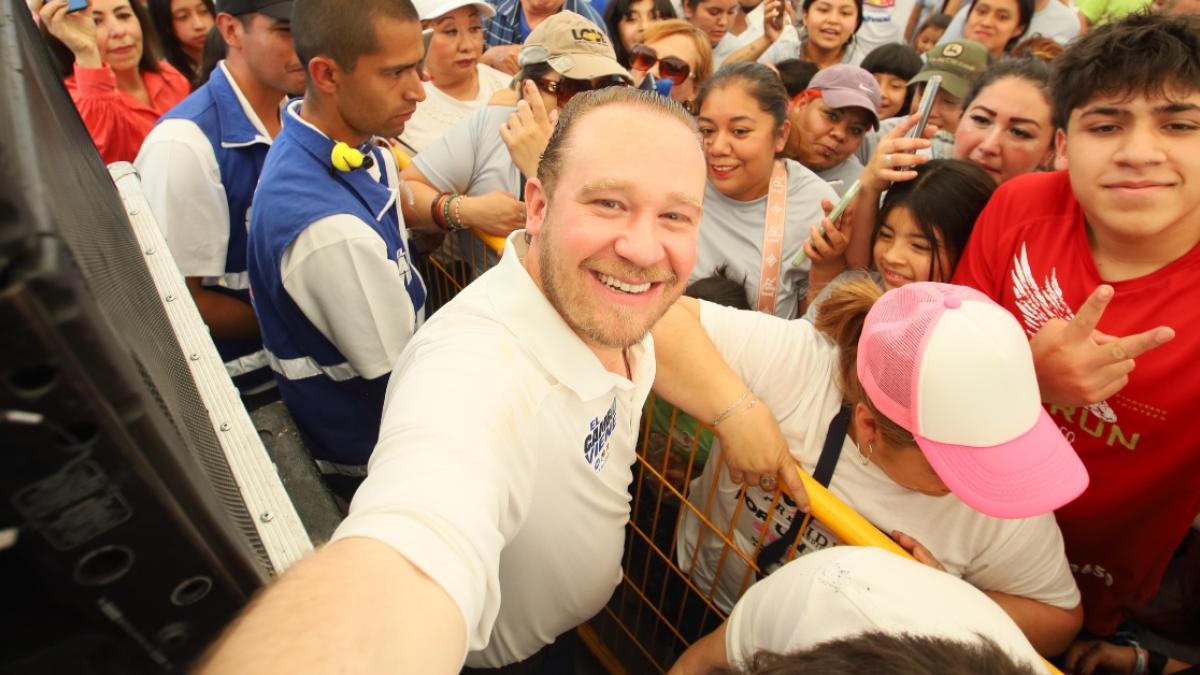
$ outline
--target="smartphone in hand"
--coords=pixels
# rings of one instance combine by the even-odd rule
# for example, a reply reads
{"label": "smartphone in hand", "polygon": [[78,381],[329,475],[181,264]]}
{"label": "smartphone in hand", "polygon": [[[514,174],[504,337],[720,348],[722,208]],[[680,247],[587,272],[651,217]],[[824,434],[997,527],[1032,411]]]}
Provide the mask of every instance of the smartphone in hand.
{"label": "smartphone in hand", "polygon": [[89,4],[89,0],[68,0],[67,12],[70,13],[80,11],[88,8]]}
{"label": "smartphone in hand", "polygon": [[917,138],[921,137],[927,125],[931,112],[934,101],[941,85],[942,79],[941,75],[934,75],[928,80],[918,107],[919,119],[917,123],[905,136],[909,138]]}

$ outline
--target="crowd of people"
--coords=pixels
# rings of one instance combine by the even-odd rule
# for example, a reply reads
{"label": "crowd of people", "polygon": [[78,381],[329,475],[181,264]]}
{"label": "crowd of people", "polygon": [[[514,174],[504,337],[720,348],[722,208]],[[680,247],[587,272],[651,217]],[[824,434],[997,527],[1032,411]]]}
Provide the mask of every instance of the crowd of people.
{"label": "crowd of people", "polygon": [[[1070,672],[1142,675],[1196,671],[1184,655],[1160,653],[1128,638],[1130,630],[1194,638],[1200,628],[1200,443],[1186,430],[1200,394],[1187,369],[1200,353],[1200,335],[1184,322],[1200,270],[1200,8],[1194,0],[989,0],[875,3],[852,0],[125,0],[29,0],[65,85],[104,162],[132,161],[179,270],[248,409],[282,399],[323,477],[349,513],[332,541],[272,584],[204,659],[207,673],[300,670],[571,672],[571,630],[601,610],[619,580],[640,416],[650,389],[714,430],[716,441],[689,487],[672,546],[674,561],[730,618],[681,655],[672,672],[842,672],[845,663],[890,663],[900,672],[1038,672],[1045,657]],[[811,473],[918,561],[795,533],[808,502],[796,470]],[[431,305],[423,261],[479,260],[493,260],[449,305]],[[1165,577],[1185,589],[1170,623],[1154,618]],[[505,238],[503,255],[487,250],[479,235]],[[917,104],[938,83],[925,119]]]}

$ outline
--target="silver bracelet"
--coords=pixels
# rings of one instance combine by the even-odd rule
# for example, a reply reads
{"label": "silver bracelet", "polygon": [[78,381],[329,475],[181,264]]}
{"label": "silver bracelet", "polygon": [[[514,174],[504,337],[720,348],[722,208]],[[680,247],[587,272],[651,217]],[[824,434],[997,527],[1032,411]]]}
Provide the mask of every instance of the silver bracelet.
{"label": "silver bracelet", "polygon": [[[738,399],[712,420],[709,426],[715,429],[719,424],[735,412],[746,400],[752,394],[748,387]],[[753,408],[758,403],[757,399],[753,399],[747,409]]]}

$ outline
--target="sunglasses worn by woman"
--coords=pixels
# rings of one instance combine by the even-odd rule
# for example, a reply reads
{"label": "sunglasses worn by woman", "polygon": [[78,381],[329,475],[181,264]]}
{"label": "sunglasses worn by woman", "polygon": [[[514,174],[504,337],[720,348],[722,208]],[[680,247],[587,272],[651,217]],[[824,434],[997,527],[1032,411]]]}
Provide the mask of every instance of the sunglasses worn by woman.
{"label": "sunglasses worn by woman", "polygon": [[613,74],[588,80],[582,80],[569,78],[553,79],[546,77],[535,79],[535,83],[542,92],[554,96],[560,109],[566,106],[569,101],[576,95],[583,92],[597,90],[613,86],[631,86],[627,79]]}
{"label": "sunglasses worn by woman", "polygon": [[639,43],[630,50],[630,68],[642,71],[648,71],[657,64],[660,77],[671,81],[676,86],[682,85],[686,81],[693,76],[690,65],[681,58],[673,56],[659,57],[657,52],[654,48]]}

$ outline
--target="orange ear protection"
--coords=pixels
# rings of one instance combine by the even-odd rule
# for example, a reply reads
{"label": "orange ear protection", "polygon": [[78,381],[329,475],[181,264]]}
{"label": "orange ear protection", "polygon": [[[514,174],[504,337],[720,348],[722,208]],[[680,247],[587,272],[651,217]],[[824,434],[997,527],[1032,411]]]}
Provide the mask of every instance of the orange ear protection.
{"label": "orange ear protection", "polygon": [[332,149],[330,160],[332,168],[341,172],[350,172],[360,168],[371,168],[375,162],[370,152],[370,141],[360,148],[355,148],[344,142],[337,142]]}

